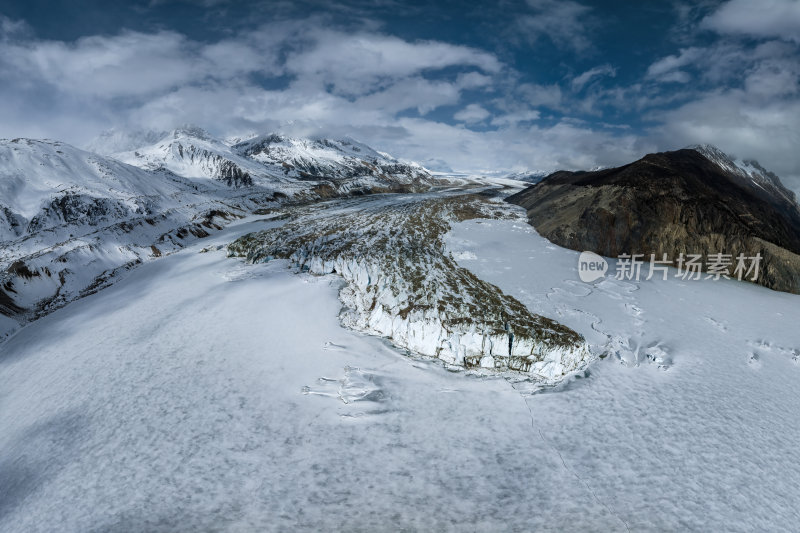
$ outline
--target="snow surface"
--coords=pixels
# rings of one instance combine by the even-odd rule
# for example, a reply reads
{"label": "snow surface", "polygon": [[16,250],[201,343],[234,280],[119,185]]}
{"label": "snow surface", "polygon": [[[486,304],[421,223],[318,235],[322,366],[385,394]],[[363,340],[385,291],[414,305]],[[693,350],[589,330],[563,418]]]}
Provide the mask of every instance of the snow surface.
{"label": "snow surface", "polygon": [[457,225],[446,240],[458,262],[527,304],[531,310],[559,320],[615,352],[559,387],[530,395],[529,384],[448,371],[436,361],[407,357],[380,340],[340,328],[339,277],[291,273],[282,260],[253,266],[225,256],[224,244],[265,225],[250,218],[171,255],[142,265],[111,287],[73,303],[19,330],[0,349],[0,531],[337,531],[415,530],[430,531],[794,531],[800,518],[800,465],[796,460],[800,429],[798,297],[743,283],[660,281],[633,283],[606,281],[590,286],[577,281],[577,253],[552,246],[521,221],[472,221]]}
{"label": "snow surface", "polygon": [[[611,356],[591,367],[585,379],[572,381],[546,394],[536,394],[526,399],[542,436],[561,456],[571,471],[633,531],[794,531],[800,517],[800,466],[796,460],[800,426],[800,297],[736,281],[684,281],[657,277],[649,281],[625,282],[607,278],[592,285],[582,283],[577,276],[577,253],[554,246],[521,221],[471,221],[460,224],[449,235],[448,246],[461,254],[460,264],[525,303],[534,312],[549,316],[585,335],[588,341],[607,345]],[[476,260],[463,258],[474,253]]]}

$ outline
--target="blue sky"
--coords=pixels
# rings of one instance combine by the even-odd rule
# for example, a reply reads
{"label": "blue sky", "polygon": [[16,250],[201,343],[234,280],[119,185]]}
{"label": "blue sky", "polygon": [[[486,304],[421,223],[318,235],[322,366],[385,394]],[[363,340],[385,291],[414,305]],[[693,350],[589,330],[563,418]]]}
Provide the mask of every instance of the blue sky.
{"label": "blue sky", "polygon": [[486,3],[374,1],[330,2],[237,2],[224,0],[131,2],[3,0],[0,13],[0,136],[54,137],[80,145],[108,128],[167,130],[184,123],[195,123],[222,137],[275,130],[297,135],[349,135],[402,157],[469,171],[575,168],[626,163],[649,152],[708,142],[742,158],[755,158],[790,181],[800,176],[800,0],[733,0],[632,2],[573,0],[523,0]]}

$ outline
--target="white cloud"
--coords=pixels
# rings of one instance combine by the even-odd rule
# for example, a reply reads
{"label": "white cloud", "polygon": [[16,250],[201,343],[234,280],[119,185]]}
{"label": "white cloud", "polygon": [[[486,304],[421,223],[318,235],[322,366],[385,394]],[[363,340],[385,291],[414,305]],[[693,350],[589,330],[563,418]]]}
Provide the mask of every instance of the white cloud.
{"label": "white cloud", "polygon": [[5,41],[12,38],[25,36],[29,29],[24,21],[14,21],[0,14],[0,40]]}
{"label": "white cloud", "polygon": [[[78,144],[108,126],[166,130],[182,123],[197,123],[222,136],[247,131],[281,131],[294,135],[350,135],[398,155],[421,160],[440,158],[458,170],[526,168],[576,168],[598,164],[624,163],[633,153],[634,137],[594,131],[591,126],[564,122],[549,127],[531,126],[541,116],[536,107],[558,108],[564,99],[559,85],[514,84],[517,75],[490,53],[467,47],[428,41],[411,42],[366,30],[350,33],[317,26],[312,32],[308,21],[289,21],[211,43],[196,42],[174,32],[143,33],[127,32],[118,35],[88,37],[71,43],[16,37],[0,44],[0,76],[16,82],[0,85],[0,108],[7,119],[0,123],[0,135],[54,136]],[[454,117],[461,125],[450,125],[425,118],[436,107],[463,104]],[[491,104],[501,112],[494,118],[486,107],[473,101],[462,102],[465,91],[497,92]],[[488,123],[495,130],[476,132],[468,127]],[[276,80],[268,90],[253,78]],[[402,111],[416,110],[422,117],[403,118]]]}
{"label": "white cloud", "polygon": [[491,173],[506,169],[537,169],[546,170],[591,168],[596,165],[619,165],[629,162],[654,149],[654,144],[643,144],[634,134],[622,134],[596,130],[590,126],[560,122],[550,127],[531,126],[502,128],[494,131],[476,132],[462,126],[453,126],[439,122],[405,118],[397,122],[408,134],[393,140],[390,144],[395,151],[413,159],[424,160],[432,153],[438,154],[457,171],[487,172]]}
{"label": "white cloud", "polygon": [[706,28],[725,34],[737,34],[768,38],[780,38],[800,43],[800,2],[796,0],[730,0],[713,13],[704,19],[702,25]]}
{"label": "white cloud", "polygon": [[28,81],[39,81],[55,87],[64,92],[80,95],[100,95],[127,96],[151,93],[155,91],[165,90],[203,75],[203,70],[197,63],[184,38],[178,34],[167,32],[146,35],[138,33],[127,32],[111,38],[101,37],[85,37],[72,44],[53,41],[14,44],[4,43],[2,47],[2,61],[7,68],[12,68]]}
{"label": "white cloud", "polygon": [[591,8],[573,0],[527,0],[527,4],[531,9],[532,13],[522,15],[517,18],[517,25],[520,31],[532,41],[546,36],[555,44],[560,47],[571,48],[577,51],[583,51],[591,46],[591,42],[586,36],[589,26],[587,20]]}
{"label": "white cloud", "polygon": [[758,94],[739,89],[734,90],[710,92],[676,109],[656,113],[651,117],[663,123],[653,135],[661,145],[674,148],[676,140],[682,145],[698,143],[711,143],[739,157],[757,159],[768,168],[784,178],[800,177],[800,161],[797,156],[797,148],[800,144],[800,99],[784,100],[762,97]]}
{"label": "white cloud", "polygon": [[458,103],[460,96],[460,90],[456,83],[432,81],[419,77],[414,77],[408,79],[398,80],[385,89],[365,96],[360,97],[353,102],[359,109],[380,109],[382,112],[392,114],[409,109],[416,109],[418,113],[424,115],[443,105]]}
{"label": "white cloud", "polygon": [[458,121],[469,123],[475,123],[482,122],[491,115],[490,112],[480,105],[472,103],[468,105],[464,108],[454,114],[454,119]]}
{"label": "white cloud", "polygon": [[691,76],[687,72],[679,70],[674,70],[663,74],[658,77],[659,81],[666,83],[679,83],[683,84],[687,83],[691,80]]}
{"label": "white cloud", "polygon": [[370,92],[394,79],[417,75],[428,69],[440,69],[456,65],[476,67],[490,73],[496,73],[503,67],[494,55],[472,48],[431,41],[409,42],[390,36],[362,33],[353,35],[334,31],[314,32],[313,38],[317,45],[291,54],[287,61],[287,69],[292,73],[302,77],[323,80],[331,84],[335,92],[351,95],[358,95]]}
{"label": "white cloud", "polygon": [[765,97],[773,98],[797,95],[800,90],[800,61],[792,61],[775,58],[761,62],[748,72],[744,82],[745,89],[748,93]]}
{"label": "white cloud", "polygon": [[475,71],[464,73],[459,75],[457,79],[457,84],[460,88],[467,89],[487,88],[493,85],[493,81],[491,76],[488,76]]}
{"label": "white cloud", "polygon": [[[35,39],[24,25],[0,18],[0,136],[55,137],[78,145],[109,126],[165,130],[182,123],[196,123],[221,136],[253,131],[281,131],[294,135],[350,135],[403,157],[422,160],[441,159],[457,170],[474,170],[583,168],[626,163],[652,150],[675,148],[695,142],[711,142],[746,157],[754,157],[783,176],[800,175],[800,165],[795,154],[800,128],[800,55],[793,41],[769,40],[754,47],[725,36],[706,46],[687,47],[652,63],[639,81],[616,87],[599,78],[617,73],[611,65],[600,65],[558,84],[520,83],[522,74],[503,64],[496,55],[474,48],[433,41],[409,41],[381,33],[378,26],[366,23],[355,31],[338,30],[320,20],[287,20],[211,42],[198,42],[176,32],[124,32],[117,35],[88,37],[72,42]],[[591,10],[573,1],[531,0],[533,37],[559,39],[575,51],[590,46],[563,34],[568,27],[579,28],[582,40]],[[601,124],[607,117],[598,110],[609,108],[638,113],[655,126],[645,135]],[[456,107],[455,124],[437,122],[435,110],[444,106]],[[564,19],[540,26],[555,13],[561,13]],[[591,123],[569,117],[597,115]],[[409,109],[420,116],[408,119]]]}
{"label": "white cloud", "polygon": [[[84,37],[73,42],[34,39],[22,24],[0,17],[0,109],[0,135],[56,136],[78,144],[97,132],[98,125],[133,125],[144,128],[167,129],[184,122],[201,123],[223,135],[244,125],[256,128],[274,127],[282,123],[314,121],[319,127],[393,123],[396,113],[413,108],[423,115],[440,106],[458,104],[463,90],[491,90],[492,76],[506,68],[493,54],[468,47],[432,41],[411,42],[363,29],[354,33],[324,28],[323,21],[315,19],[277,23],[211,43],[197,42],[175,32],[142,33],[126,31],[117,35]],[[259,83],[266,79],[278,89],[267,90]]]}
{"label": "white cloud", "polygon": [[667,56],[651,64],[648,69],[646,75],[646,77],[660,79],[666,81],[674,81],[676,74],[681,74],[688,75],[680,70],[685,67],[693,64],[701,58],[703,54],[703,49],[692,47],[680,50],[680,54]]}
{"label": "white cloud", "polygon": [[616,76],[616,68],[608,64],[605,64],[586,71],[574,78],[571,82],[572,89],[575,91],[579,91],[588,83],[595,78],[604,76],[608,76],[612,77]]}
{"label": "white cloud", "polygon": [[495,117],[490,121],[491,125],[500,127],[509,126],[515,126],[521,122],[528,122],[538,120],[541,114],[538,110],[521,110],[515,112],[509,113]]}
{"label": "white cloud", "polygon": [[[800,49],[796,43],[772,39],[756,45],[725,36],[705,46],[685,48],[650,65],[646,74],[647,88],[654,93],[645,106],[645,118],[657,125],[651,128],[651,138],[666,150],[695,143],[711,143],[740,157],[757,159],[796,187],[800,185],[800,166],[796,147],[800,145]],[[744,7],[735,1],[726,4],[704,21],[703,25],[717,24],[731,28],[734,20],[744,22]],[[754,28],[762,28],[764,36],[772,36],[777,32],[764,30],[764,16],[750,12],[752,36],[757,34]],[[691,80],[693,84],[679,88],[658,85],[668,82],[686,83]],[[671,95],[679,97],[675,101],[663,100]],[[770,7],[759,3],[759,10]]]}
{"label": "white cloud", "polygon": [[529,105],[534,106],[540,106],[552,108],[558,108],[562,102],[562,92],[560,87],[556,84],[550,85],[542,85],[529,83],[527,84],[521,84],[517,89],[523,101]]}

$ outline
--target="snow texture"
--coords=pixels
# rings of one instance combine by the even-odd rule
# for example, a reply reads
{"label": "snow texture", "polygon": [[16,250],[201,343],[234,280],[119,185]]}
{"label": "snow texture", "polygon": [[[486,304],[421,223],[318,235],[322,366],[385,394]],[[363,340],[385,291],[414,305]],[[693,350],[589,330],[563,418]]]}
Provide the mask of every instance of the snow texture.
{"label": "snow texture", "polygon": [[224,244],[265,226],[248,218],[162,259],[144,264],[107,289],[73,303],[29,325],[0,346],[0,530],[11,532],[66,531],[386,531],[794,531],[800,518],[797,493],[800,477],[795,447],[800,438],[798,297],[735,281],[578,282],[577,254],[551,245],[520,220],[474,220],[457,224],[445,240],[450,250],[475,255],[462,264],[526,304],[532,312],[551,315],[583,334],[591,344],[609,347],[609,355],[557,387],[538,389],[536,383],[451,372],[434,360],[408,358],[379,339],[343,329],[338,325],[340,277],[292,273],[283,260],[251,265],[226,257]]}

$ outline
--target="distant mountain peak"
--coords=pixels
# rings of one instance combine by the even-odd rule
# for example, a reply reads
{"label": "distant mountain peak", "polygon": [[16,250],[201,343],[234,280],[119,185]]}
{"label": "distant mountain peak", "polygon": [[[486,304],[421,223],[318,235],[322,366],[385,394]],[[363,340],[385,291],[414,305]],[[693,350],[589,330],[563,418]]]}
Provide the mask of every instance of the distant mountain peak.
{"label": "distant mountain peak", "polygon": [[192,124],[185,124],[172,131],[172,137],[176,139],[182,136],[194,137],[203,140],[212,140],[211,134],[203,128]]}
{"label": "distant mountain peak", "polygon": [[794,192],[785,187],[777,175],[767,170],[757,161],[752,159],[746,160],[740,160],[726,153],[714,145],[708,144],[698,144],[686,147],[699,153],[722,169],[745,180],[747,184],[756,186],[771,194],[779,196],[793,203],[798,202]]}
{"label": "distant mountain peak", "polygon": [[714,145],[707,143],[702,143],[691,145],[686,147],[686,149],[691,149],[699,152],[704,155],[708,155],[716,157],[723,158],[731,159],[730,156]]}
{"label": "distant mountain peak", "polygon": [[272,188],[279,183],[294,183],[298,180],[336,181],[336,187],[390,190],[399,186],[408,187],[417,181],[431,178],[429,172],[417,163],[400,160],[349,137],[335,139],[318,136],[307,138],[295,138],[279,133],[269,133],[238,138],[218,139],[203,128],[189,124],[159,135],[150,133],[125,136],[124,132],[116,131],[105,135],[105,141],[124,139],[124,143],[101,142],[108,154],[108,147],[124,145],[126,149],[109,153],[112,157],[131,165],[148,170],[167,169],[180,176],[188,178],[203,178],[221,181],[232,187],[248,187],[256,185]]}

